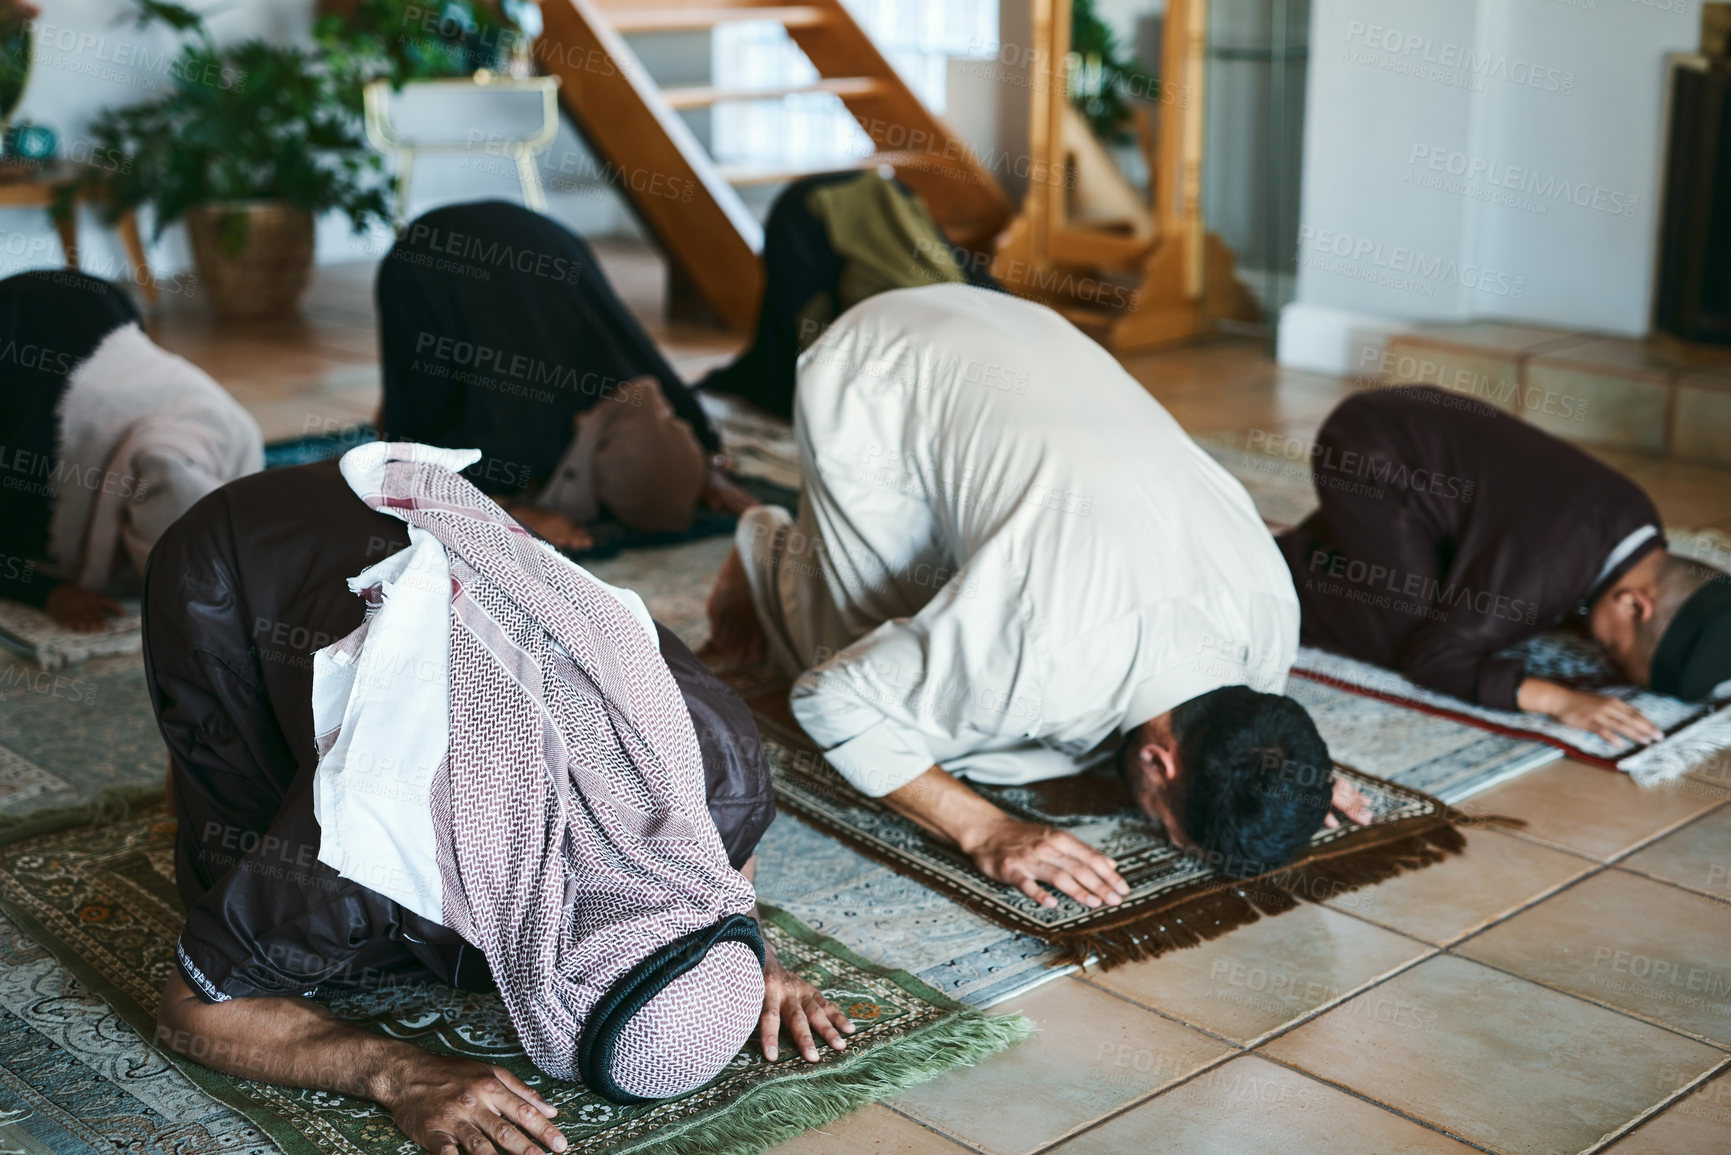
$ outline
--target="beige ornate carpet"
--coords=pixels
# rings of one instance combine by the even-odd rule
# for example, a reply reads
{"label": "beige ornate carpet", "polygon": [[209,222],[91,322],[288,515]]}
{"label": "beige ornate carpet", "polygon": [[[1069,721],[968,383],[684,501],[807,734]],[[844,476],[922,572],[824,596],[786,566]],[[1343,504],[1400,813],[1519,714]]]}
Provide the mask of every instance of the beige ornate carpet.
{"label": "beige ornate carpet", "polygon": [[[0,1118],[14,1134],[30,1134],[37,1150],[71,1150],[96,1141],[140,1151],[210,1152],[261,1149],[264,1139],[291,1155],[331,1152],[365,1155],[405,1151],[405,1139],[377,1105],[335,1094],[291,1089],[235,1078],[143,1045],[153,1029],[158,992],[168,976],[183,915],[173,883],[173,825],[160,805],[113,825],[81,827],[0,846],[0,904],[16,930],[0,934],[0,957],[11,951],[20,970],[38,974],[43,998],[0,1013]],[[846,1052],[808,1066],[788,1049],[780,1061],[766,1062],[752,1042],[714,1082],[682,1099],[640,1106],[617,1107],[577,1085],[550,1079],[527,1063],[496,996],[471,994],[434,984],[341,994],[327,1003],[337,1014],[440,1053],[463,1055],[510,1068],[561,1110],[558,1122],[575,1152],[636,1152],[655,1155],[751,1153],[955,1066],[971,1063],[1027,1035],[1030,1025],[1016,1017],[987,1017],[962,1007],[908,974],[872,965],[778,909],[765,908],[765,931],[788,966],[820,986],[859,1026]],[[72,1014],[88,1026],[59,1037],[43,1021]],[[43,947],[64,965],[65,971],[40,966]],[[106,1003],[113,1015],[93,1014],[91,994]]]}

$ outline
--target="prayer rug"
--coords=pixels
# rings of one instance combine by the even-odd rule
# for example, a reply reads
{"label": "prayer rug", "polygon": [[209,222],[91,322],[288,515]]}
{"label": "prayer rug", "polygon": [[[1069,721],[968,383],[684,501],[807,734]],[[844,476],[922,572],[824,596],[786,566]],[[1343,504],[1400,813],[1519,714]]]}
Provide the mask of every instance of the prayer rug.
{"label": "prayer rug", "polygon": [[85,1155],[97,1151],[124,1151],[138,1155],[277,1155],[279,1148],[246,1117],[206,1095],[43,948],[0,913],[0,1149],[32,1155]]}
{"label": "prayer rug", "polygon": [[1652,785],[1716,763],[1731,746],[1731,684],[1721,686],[1713,702],[1689,703],[1624,684],[1588,638],[1562,631],[1550,631],[1503,653],[1522,658],[1532,674],[1627,700],[1666,734],[1656,742],[1639,746],[1627,741],[1613,742],[1537,713],[1493,710],[1421,687],[1390,670],[1311,647],[1302,647],[1293,675],[1412,709],[1467,723],[1497,734],[1549,744],[1578,761],[1627,772],[1640,785]]}
{"label": "prayer rug", "polygon": [[758,709],[758,723],[768,750],[779,804],[834,837],[1000,925],[1054,945],[1058,962],[1075,966],[1094,958],[1106,967],[1201,943],[1261,917],[1293,909],[1300,899],[1322,900],[1441,860],[1465,847],[1459,827],[1475,822],[1420,791],[1337,766],[1369,799],[1374,817],[1368,826],[1318,831],[1305,854],[1289,867],[1250,879],[1233,880],[1173,846],[1131,800],[1121,781],[1109,769],[1015,787],[973,787],[1012,816],[1065,829],[1114,859],[1131,892],[1121,904],[1092,910],[1060,894],[1056,906],[1046,909],[1014,887],[987,879],[965,855],[876,799],[860,794],[826,764],[820,751],[785,717],[766,716],[763,706],[776,707],[770,674],[757,687],[735,674],[735,689]]}
{"label": "prayer rug", "polygon": [[1071,972],[1054,947],[1039,938],[1006,927],[951,900],[912,877],[861,854],[786,812],[779,814],[759,845],[756,889],[760,898],[790,913],[812,929],[835,938],[872,963],[905,970],[953,1000],[978,1009],[988,1008]]}
{"label": "prayer rug", "polygon": [[141,649],[141,623],[136,598],[124,602],[126,613],[109,621],[102,629],[86,632],[59,625],[43,609],[0,598],[0,645],[44,670],[53,671],[96,657],[139,653]]}
{"label": "prayer rug", "polygon": [[336,458],[359,445],[376,440],[378,432],[371,424],[361,423],[344,429],[269,442],[264,445],[264,466],[265,470],[311,464]]}
{"label": "prayer rug", "polygon": [[0,831],[9,831],[28,816],[32,822],[49,811],[71,812],[70,821],[90,821],[98,812],[111,813],[123,808],[127,797],[142,788],[160,791],[168,762],[148,697],[141,658],[135,654],[91,659],[74,668],[48,671],[24,659],[0,653]]}
{"label": "prayer rug", "polygon": [[1334,762],[1367,772],[1455,805],[1487,789],[1563,757],[1563,751],[1544,743],[1491,732],[1456,720],[1398,705],[1307,678],[1290,678],[1286,693],[1306,708],[1327,743]]}
{"label": "prayer rug", "polygon": [[[438,1052],[509,1067],[561,1110],[558,1122],[575,1152],[627,1152],[663,1155],[755,1152],[948,1069],[977,1061],[1028,1035],[1032,1026],[1018,1016],[987,1017],[959,1005],[906,973],[876,967],[777,909],[765,908],[765,932],[786,964],[818,985],[852,1017],[859,1028],[846,1051],[809,1066],[789,1050],[775,1063],[765,1062],[752,1043],[716,1081],[679,1100],[627,1107],[612,1104],[576,1085],[553,1080],[528,1065],[498,998],[429,984],[337,994],[327,1004],[340,1016]],[[288,1154],[400,1152],[406,1143],[381,1107],[345,1096],[279,1087],[226,1076],[184,1058],[139,1048],[153,1030],[158,993],[173,965],[173,945],[184,917],[173,883],[173,825],[160,805],[120,824],[82,827],[0,846],[0,905],[20,932],[56,956],[75,979],[116,1011],[109,1057],[141,1054],[169,1064],[187,1081],[239,1115],[194,1114],[203,1131],[245,1139],[248,1122]],[[0,1046],[0,1093],[29,1089],[38,1103],[49,1099],[41,1033]],[[84,1074],[119,1086],[131,1072],[109,1061]],[[114,1144],[123,1136],[101,1132],[102,1119],[85,1119],[86,1126]],[[110,1095],[116,1087],[92,1087],[90,1095]]]}

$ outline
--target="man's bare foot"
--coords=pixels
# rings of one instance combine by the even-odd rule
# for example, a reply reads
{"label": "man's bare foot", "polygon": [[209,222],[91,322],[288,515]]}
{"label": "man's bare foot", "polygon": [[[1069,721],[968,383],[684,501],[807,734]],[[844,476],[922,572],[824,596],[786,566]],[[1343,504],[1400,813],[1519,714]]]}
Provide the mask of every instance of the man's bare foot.
{"label": "man's bare foot", "polygon": [[743,562],[735,545],[719,571],[706,606],[710,629],[709,647],[721,656],[748,664],[762,661],[767,652],[767,640],[757,619]]}
{"label": "man's bare foot", "polygon": [[557,548],[574,550],[590,548],[594,543],[592,537],[586,528],[578,525],[562,514],[525,505],[519,505],[508,509],[513,518]]}

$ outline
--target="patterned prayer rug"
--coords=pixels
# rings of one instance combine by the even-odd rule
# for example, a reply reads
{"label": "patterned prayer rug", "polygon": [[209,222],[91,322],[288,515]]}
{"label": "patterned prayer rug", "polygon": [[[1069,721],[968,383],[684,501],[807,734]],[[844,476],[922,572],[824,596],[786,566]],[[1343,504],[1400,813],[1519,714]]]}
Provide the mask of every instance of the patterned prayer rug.
{"label": "patterned prayer rug", "polygon": [[1711,703],[1690,703],[1625,684],[1589,639],[1562,631],[1550,631],[1503,652],[1503,656],[1521,657],[1533,674],[1628,701],[1664,732],[1662,740],[1641,746],[1627,741],[1610,741],[1533,712],[1493,710],[1416,685],[1392,670],[1310,647],[1302,647],[1293,675],[1429,714],[1468,723],[1497,734],[1545,743],[1582,762],[1627,772],[1642,786],[1663,782],[1716,762],[1731,745],[1731,684],[1722,687]]}
{"label": "patterned prayer rug", "polygon": [[110,620],[102,629],[86,632],[60,625],[41,609],[0,598],[0,646],[46,671],[55,671],[92,658],[121,654],[137,654],[141,648],[140,618],[136,599],[125,600],[126,613]]}
{"label": "patterned prayer rug", "polygon": [[[1109,966],[1200,943],[1260,917],[1292,909],[1302,897],[1318,901],[1440,860],[1465,846],[1459,827],[1472,821],[1422,792],[1337,766],[1370,800],[1374,818],[1368,826],[1319,831],[1299,860],[1286,869],[1235,881],[1173,846],[1133,803],[1120,780],[1108,770],[1013,787],[973,787],[1012,816],[1065,829],[1115,859],[1131,893],[1120,905],[1091,910],[1060,894],[1056,907],[1044,908],[1014,887],[987,879],[966,856],[876,800],[857,792],[827,765],[818,749],[792,725],[759,710],[758,720],[770,757],[779,805],[837,838],[1001,925],[1052,944],[1063,963],[1078,964],[1092,957]],[[764,696],[743,689],[748,701],[764,703]]]}
{"label": "patterned prayer rug", "polygon": [[1456,720],[1389,703],[1382,700],[1306,678],[1290,678],[1286,693],[1306,708],[1327,743],[1334,762],[1363,770],[1455,805],[1487,789],[1563,757],[1563,751],[1544,743],[1491,732]]}
{"label": "patterned prayer rug", "polygon": [[[859,1028],[846,1051],[809,1066],[789,1051],[770,1064],[750,1045],[718,1079],[683,1099],[626,1108],[609,1103],[577,1085],[552,1080],[527,1064],[497,996],[471,994],[433,984],[338,994],[327,1003],[337,1014],[439,1053],[465,1056],[510,1068],[561,1110],[558,1122],[575,1152],[626,1152],[665,1155],[755,1152],[952,1067],[972,1063],[1026,1036],[1032,1027],[1019,1017],[986,1017],[960,1006],[907,973],[876,967],[780,910],[765,908],[765,931],[787,966],[814,982],[849,1013]],[[189,1123],[180,1149],[199,1151],[254,1146],[260,1132],[285,1152],[399,1153],[406,1143],[381,1107],[339,1095],[277,1087],[223,1075],[189,1060],[150,1050],[138,1036],[152,1033],[158,991],[170,972],[173,944],[183,918],[172,879],[173,827],[159,807],[118,825],[78,828],[0,847],[0,905],[21,933],[56,956],[78,985],[103,999],[117,1015],[104,1023],[113,1045],[82,1048],[78,1095],[91,1104],[132,1092],[131,1113],[111,1130],[105,1118],[79,1114],[85,1142],[93,1135],[119,1146],[127,1133]],[[0,1009],[0,1105],[13,1100],[64,1131],[63,1121],[45,1117],[56,1092],[51,1036],[14,1027],[26,1023],[10,999]],[[189,1115],[164,1118],[127,1083],[136,1064],[158,1075],[168,1063],[180,1078],[159,1080],[151,1096],[172,1099],[188,1082],[231,1110],[225,1113],[183,1101]],[[29,941],[13,934],[10,945],[41,970]],[[66,989],[81,1016],[94,1020],[80,990]]]}
{"label": "patterned prayer rug", "polygon": [[138,1155],[275,1155],[279,1148],[247,1118],[204,1093],[44,949],[0,913],[0,1148],[12,1152],[88,1155],[92,1151],[121,1150]]}
{"label": "patterned prayer rug", "polygon": [[0,830],[9,830],[25,817],[73,808],[95,808],[78,820],[89,820],[97,810],[111,811],[140,789],[161,789],[167,759],[148,698],[141,657],[136,654],[91,659],[74,668],[47,671],[28,660],[0,653]]}

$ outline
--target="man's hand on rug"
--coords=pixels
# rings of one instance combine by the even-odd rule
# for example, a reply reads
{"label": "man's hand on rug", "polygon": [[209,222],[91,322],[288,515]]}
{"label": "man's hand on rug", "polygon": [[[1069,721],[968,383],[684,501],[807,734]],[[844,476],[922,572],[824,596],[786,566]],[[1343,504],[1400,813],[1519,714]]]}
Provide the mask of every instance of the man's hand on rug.
{"label": "man's hand on rug", "polygon": [[1608,741],[1628,740],[1637,743],[1653,742],[1663,737],[1663,731],[1627,702],[1615,697],[1576,690],[1544,679],[1530,677],[1523,680],[1517,692],[1517,703],[1521,709],[1545,713],[1566,725],[1591,732]]}
{"label": "man's hand on rug", "polygon": [[891,808],[955,843],[987,877],[1015,886],[1045,907],[1056,906],[1056,899],[1039,884],[1047,883],[1090,909],[1119,902],[1130,890],[1117,871],[1115,862],[1072,835],[1046,825],[1017,821],[939,766],[934,766],[882,798]]}
{"label": "man's hand on rug", "polygon": [[124,608],[116,601],[99,593],[84,589],[70,583],[64,583],[54,587],[49,594],[44,605],[45,612],[60,625],[83,632],[92,632],[105,628],[110,617],[124,614]]}
{"label": "man's hand on rug", "polygon": [[984,874],[995,880],[1017,886],[1024,894],[1048,908],[1056,905],[1056,899],[1039,884],[1047,883],[1090,909],[1120,902],[1130,891],[1110,859],[1071,834],[1049,826],[1014,819],[1002,814],[977,836],[960,845]]}
{"label": "man's hand on rug", "polygon": [[423,1053],[389,1078],[390,1088],[379,1097],[399,1128],[425,1150],[438,1155],[532,1155],[545,1151],[564,1152],[568,1141],[550,1120],[557,1111],[508,1070],[475,1061]]}
{"label": "man's hand on rug", "polygon": [[1373,816],[1369,800],[1343,776],[1335,775],[1332,780],[1331,812],[1324,817],[1324,826],[1331,829],[1339,827],[1340,822],[1333,811],[1337,811],[1350,821],[1359,825],[1367,825]]}
{"label": "man's hand on rug", "polygon": [[420,1146],[439,1155],[536,1155],[567,1150],[567,1141],[550,1121],[556,1111],[509,1071],[471,1060],[433,1055],[406,1041],[381,1036],[355,1023],[341,1020],[313,1000],[285,997],[240,997],[209,1004],[191,989],[177,968],[165,984],[158,1007],[157,1042],[226,1073],[264,1082],[353,1095],[378,1102],[390,1112],[398,1127]]}
{"label": "man's hand on rug", "polygon": [[765,1005],[760,1021],[760,1044],[765,1058],[770,1061],[777,1059],[779,1030],[785,1024],[797,1050],[807,1063],[819,1061],[820,1052],[813,1035],[814,1030],[835,1051],[846,1049],[845,1035],[854,1033],[855,1028],[850,1019],[811,983],[786,969],[766,944],[765,985]]}

